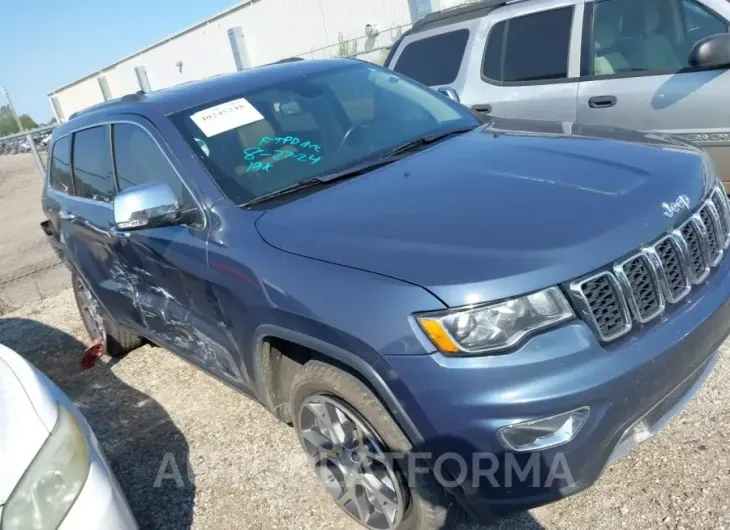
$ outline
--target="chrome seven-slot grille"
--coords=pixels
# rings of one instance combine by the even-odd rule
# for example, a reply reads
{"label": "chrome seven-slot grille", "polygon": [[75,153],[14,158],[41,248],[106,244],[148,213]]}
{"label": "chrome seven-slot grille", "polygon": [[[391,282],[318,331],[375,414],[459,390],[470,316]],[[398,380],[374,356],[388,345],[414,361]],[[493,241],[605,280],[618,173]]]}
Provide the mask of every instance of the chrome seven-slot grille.
{"label": "chrome seven-slot grille", "polygon": [[688,295],[692,288],[706,279],[712,268],[719,264],[730,241],[730,208],[723,187],[717,186],[690,218],[677,228],[665,234],[659,239],[607,270],[579,279],[571,284],[571,292],[583,316],[603,341],[611,341],[631,331],[634,322],[646,323],[661,315],[669,304],[675,304]]}

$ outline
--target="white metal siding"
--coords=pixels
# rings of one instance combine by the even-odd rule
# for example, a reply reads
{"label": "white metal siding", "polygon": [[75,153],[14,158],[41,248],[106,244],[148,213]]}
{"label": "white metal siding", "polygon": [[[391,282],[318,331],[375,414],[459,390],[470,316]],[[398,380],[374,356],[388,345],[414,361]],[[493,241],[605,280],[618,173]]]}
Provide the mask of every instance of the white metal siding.
{"label": "white metal siding", "polygon": [[[113,98],[140,90],[134,71],[135,66],[144,66],[152,89],[157,90],[188,81],[237,71],[228,31],[232,26],[242,28],[246,56],[252,66],[269,63],[285,57],[305,55],[310,51],[337,44],[339,32],[348,39],[364,36],[366,24],[376,25],[381,30],[411,22],[411,0],[256,0],[219,18],[174,37],[101,72],[106,78]],[[55,92],[65,116],[104,100],[95,76]],[[432,0],[435,9],[440,5],[438,0]]]}
{"label": "white metal siding", "polygon": [[67,119],[74,113],[87,107],[104,101],[103,95],[96,76],[84,80],[77,84],[71,86],[60,92],[56,95],[65,117]]}

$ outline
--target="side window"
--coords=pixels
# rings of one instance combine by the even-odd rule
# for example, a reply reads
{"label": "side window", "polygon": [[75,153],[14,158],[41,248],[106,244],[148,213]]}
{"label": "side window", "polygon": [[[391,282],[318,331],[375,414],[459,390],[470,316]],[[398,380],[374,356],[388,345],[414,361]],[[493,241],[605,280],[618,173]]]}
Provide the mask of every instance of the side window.
{"label": "side window", "polygon": [[100,126],[79,131],[74,134],[73,149],[73,167],[74,183],[77,196],[107,202],[111,202],[115,194],[115,190],[109,141],[107,126]]}
{"label": "side window", "polygon": [[149,134],[139,126],[125,123],[112,125],[112,142],[114,150],[114,159],[117,178],[120,191],[136,186],[148,183],[159,182],[167,182],[181,201],[187,198],[187,193],[178,175],[164,154]]}
{"label": "side window", "polygon": [[727,22],[710,12],[693,0],[647,0],[639,3],[634,0],[601,0],[595,4],[593,24],[593,75],[614,75],[632,72],[673,72],[689,67],[689,53],[696,42],[708,36],[729,31]]}
{"label": "side window", "polygon": [[396,72],[401,73],[427,86],[444,85],[452,83],[456,80],[469,37],[469,29],[457,30],[417,40],[406,45],[399,57],[393,69]]}
{"label": "side window", "polygon": [[692,0],[682,0],[681,5],[684,22],[683,29],[684,40],[690,49],[700,40],[710,36],[728,32],[728,23]]}
{"label": "side window", "polygon": [[482,69],[483,76],[490,80],[501,82],[522,82],[563,79],[567,78],[573,11],[573,6],[536,13],[496,23],[490,32],[487,42]]}
{"label": "side window", "polygon": [[71,136],[69,135],[60,139],[54,143],[51,159],[50,168],[50,186],[55,189],[67,193],[72,193],[71,156]]}

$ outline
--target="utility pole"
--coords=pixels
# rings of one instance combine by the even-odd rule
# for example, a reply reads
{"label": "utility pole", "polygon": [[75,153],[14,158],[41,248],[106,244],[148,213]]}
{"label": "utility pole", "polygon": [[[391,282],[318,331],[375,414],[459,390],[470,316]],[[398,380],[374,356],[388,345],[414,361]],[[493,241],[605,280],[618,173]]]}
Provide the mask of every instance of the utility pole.
{"label": "utility pole", "polygon": [[4,94],[7,101],[10,112],[16,123],[20,131],[24,130],[20,121],[16,113],[9,94],[8,90],[4,87],[0,87],[0,89]]}

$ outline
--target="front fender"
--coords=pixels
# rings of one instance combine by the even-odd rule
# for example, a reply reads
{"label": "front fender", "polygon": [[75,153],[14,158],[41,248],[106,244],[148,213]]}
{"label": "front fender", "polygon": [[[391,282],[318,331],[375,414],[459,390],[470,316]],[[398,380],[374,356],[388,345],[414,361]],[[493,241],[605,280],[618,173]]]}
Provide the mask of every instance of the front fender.
{"label": "front fender", "polygon": [[332,344],[299,332],[269,324],[262,324],[256,330],[253,340],[253,365],[251,373],[255,374],[255,391],[259,399],[273,411],[273,404],[269,402],[270,398],[263,384],[266,379],[265,372],[267,368],[262,361],[265,343],[268,339],[276,338],[300,345],[320,353],[326,359],[332,360],[347,367],[373,390],[377,396],[393,416],[396,422],[403,430],[413,446],[422,445],[423,439],[420,433],[386,382],[387,374],[381,374],[376,370],[377,362],[370,364],[361,357],[349,351]]}

